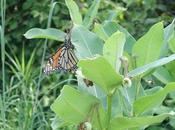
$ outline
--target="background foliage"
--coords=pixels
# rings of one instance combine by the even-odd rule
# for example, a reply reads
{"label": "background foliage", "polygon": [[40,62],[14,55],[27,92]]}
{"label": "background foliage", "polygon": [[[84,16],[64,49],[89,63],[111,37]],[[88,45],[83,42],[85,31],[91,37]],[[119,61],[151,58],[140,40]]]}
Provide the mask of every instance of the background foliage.
{"label": "background foliage", "polygon": [[[0,118],[0,128],[11,129],[16,128],[20,130],[23,129],[27,130],[28,129],[50,129],[51,120],[50,119],[54,117],[54,113],[50,110],[50,106],[59,94],[60,90],[64,84],[75,84],[76,81],[72,75],[68,74],[57,73],[50,76],[41,75],[41,80],[38,84],[41,62],[44,40],[26,40],[23,35],[28,30],[35,27],[46,28],[49,15],[50,5],[50,0],[42,0],[42,2],[38,0],[8,0],[6,7],[5,36],[6,50],[6,58],[5,67],[6,81],[5,79],[6,88],[4,92],[1,88],[0,91],[2,96],[5,92],[5,98],[1,97],[0,102],[1,115]],[[99,12],[94,22],[98,24],[105,20],[114,20],[124,27],[137,39],[149,30],[148,28],[159,21],[164,20],[164,24],[165,26],[171,23],[175,14],[174,10],[175,6],[175,2],[172,0],[115,0],[111,1],[103,0],[100,5]],[[52,18],[51,27],[57,28],[63,30],[65,30],[71,26],[69,13],[64,1],[65,0],[59,0],[55,7]],[[87,12],[88,8],[92,2],[91,0],[83,1],[85,0],[78,0],[75,2],[79,5],[80,11],[84,16]],[[53,41],[48,41],[51,42],[47,45],[46,56],[46,60],[54,52],[56,51],[60,43]],[[153,127],[161,129],[173,129],[174,121],[170,124],[165,120],[163,123]],[[165,103],[172,105],[173,103],[167,101]],[[169,65],[169,69],[171,69],[171,65]],[[0,86],[2,86],[2,82],[0,82]],[[141,81],[145,84],[146,81]],[[145,86],[149,88],[150,86]]]}

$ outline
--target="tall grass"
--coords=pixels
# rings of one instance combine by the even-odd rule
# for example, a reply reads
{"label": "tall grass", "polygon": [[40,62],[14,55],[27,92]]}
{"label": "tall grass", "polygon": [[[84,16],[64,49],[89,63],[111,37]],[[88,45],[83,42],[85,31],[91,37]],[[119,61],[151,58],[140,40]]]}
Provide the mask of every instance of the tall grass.
{"label": "tall grass", "polygon": [[[26,49],[24,44],[23,49],[18,49],[19,54],[15,54],[14,49],[13,51],[11,44],[13,43],[9,43],[5,39],[5,33],[4,35],[5,25],[5,1],[1,0],[1,18],[2,16],[0,29],[1,39],[1,50],[2,72],[2,89],[2,93],[0,97],[0,130],[51,130],[51,120],[55,115],[50,109],[50,105],[54,99],[58,96],[60,88],[64,84],[77,81],[74,78],[73,80],[71,75],[64,75],[61,73],[57,73],[56,75],[46,76],[42,73],[43,71],[43,67],[46,51],[48,40],[46,39],[42,45],[42,50],[43,50],[41,62],[41,68],[35,67],[39,65],[35,64],[38,59],[36,59],[37,50],[41,49],[39,43],[34,50],[30,50],[30,56],[26,55],[27,53]],[[52,15],[56,4],[53,0],[51,2],[51,6],[48,18],[47,27],[48,29],[51,25]],[[8,51],[5,51],[5,41],[6,41],[6,50]]]}
{"label": "tall grass", "polygon": [[1,34],[1,53],[2,69],[2,89],[1,100],[0,98],[1,103],[0,105],[2,106],[1,109],[1,114],[3,121],[3,128],[5,128],[6,115],[5,114],[5,88],[6,90],[5,86],[6,88],[5,83],[5,34],[4,36],[5,28],[5,12],[6,4],[6,0],[1,0],[1,26],[0,30]]}
{"label": "tall grass", "polygon": [[[41,109],[43,108],[38,105],[40,105],[38,101],[38,99],[40,88],[40,84],[42,77],[43,67],[42,69],[43,66],[45,57],[46,49],[48,41],[46,38],[43,48],[43,51],[41,64],[39,76],[37,87],[35,98],[36,100],[35,99],[35,104],[34,105],[36,109],[39,108],[42,112],[43,110]],[[51,21],[55,5],[56,5],[56,1],[55,3],[54,0],[52,0],[51,3],[51,7],[49,13],[48,21],[47,23],[47,27],[48,29],[51,25]],[[45,115],[42,116],[43,120],[45,120]],[[47,124],[47,121],[46,122]]]}
{"label": "tall grass", "polygon": [[[40,87],[40,84],[42,76],[43,68],[42,69],[44,62],[45,56],[47,44],[48,40],[46,39],[43,47],[43,51],[41,63],[40,71],[39,78],[37,86],[38,90],[37,88],[36,99],[36,104],[38,102],[37,99],[38,99],[38,95]],[[47,25],[47,27],[48,29],[51,25],[51,21],[54,9],[54,8],[56,4],[57,3],[53,1],[55,0],[52,0],[51,3],[51,8],[50,8],[48,20]]]}
{"label": "tall grass", "polygon": [[[25,47],[22,48],[22,50],[18,50],[21,54],[21,58],[18,58],[11,48],[12,47],[8,47],[8,53],[5,52],[5,36],[4,32],[5,28],[5,10],[6,2],[5,0],[1,0],[1,24],[0,28],[1,42],[1,50],[2,72],[2,93],[0,99],[0,109],[1,113],[0,122],[0,130],[35,130],[33,129],[41,130],[50,129],[49,121],[50,117],[53,117],[49,108],[46,112],[42,102],[45,100],[39,98],[46,93],[41,91],[40,84],[43,78],[42,72],[42,68],[44,63],[45,54],[48,40],[46,38],[43,48],[43,54],[41,63],[41,67],[39,71],[33,66],[35,60],[36,48],[30,53],[30,57],[26,59],[25,52]],[[47,24],[47,28],[50,27],[51,23],[52,16],[55,4],[53,0],[51,2],[51,8],[49,14],[48,22]],[[5,78],[5,64],[7,69],[6,72],[11,75],[7,75],[8,78]],[[7,60],[5,62],[5,55]]]}

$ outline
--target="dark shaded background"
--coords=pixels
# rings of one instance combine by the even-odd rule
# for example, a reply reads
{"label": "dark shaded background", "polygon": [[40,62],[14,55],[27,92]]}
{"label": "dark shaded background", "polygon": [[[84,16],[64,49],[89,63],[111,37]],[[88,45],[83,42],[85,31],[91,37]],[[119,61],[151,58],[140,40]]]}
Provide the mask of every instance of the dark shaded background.
{"label": "dark shaded background", "polygon": [[[71,83],[68,81],[63,82],[64,80],[73,78],[73,76],[68,74],[65,75],[61,74],[57,74],[49,76],[42,76],[42,79],[38,98],[40,101],[40,108],[36,110],[33,109],[33,100],[31,94],[29,91],[31,88],[35,97],[36,88],[38,80],[39,72],[41,66],[41,59],[43,51],[44,40],[28,40],[24,38],[23,34],[28,30],[35,27],[42,28],[46,28],[50,6],[50,0],[7,0],[5,29],[6,51],[7,54],[14,58],[15,57],[21,61],[22,49],[24,49],[25,57],[25,61],[27,62],[31,56],[32,51],[36,48],[36,52],[33,59],[33,63],[31,69],[32,72],[28,79],[25,79],[25,74],[24,74],[18,70],[16,70],[20,72],[15,73],[10,66],[14,66],[11,60],[6,56],[6,82],[7,90],[14,86],[22,80],[26,83],[19,85],[23,87],[16,87],[13,92],[8,95],[8,97],[17,96],[12,99],[8,98],[9,102],[14,101],[14,103],[6,108],[10,110],[6,112],[7,118],[7,124],[11,127],[16,127],[24,129],[34,129],[38,128],[43,129],[50,129],[50,118],[55,116],[50,110],[50,105],[53,101],[59,94],[59,91],[65,82],[67,84]],[[163,20],[165,26],[169,24],[173,19],[175,15],[175,0],[107,0],[102,0],[99,11],[98,15],[94,21],[95,22],[101,23],[107,20],[112,20],[116,21],[124,27],[137,39],[141,36],[155,23]],[[63,0],[59,0],[57,5],[56,5],[52,19],[51,27],[60,29],[65,31],[70,25],[70,17],[66,6]],[[60,43],[53,41],[49,41],[47,47],[46,56],[46,60],[53,53],[56,51]],[[80,8],[81,13],[84,15],[92,1],[93,0],[76,0],[76,1]],[[26,118],[30,118],[30,123],[24,121]],[[16,109],[24,114],[20,116]],[[14,77],[12,86],[10,85],[13,77]],[[20,75],[17,74],[21,74],[21,78],[16,78]],[[165,127],[166,123],[161,124]],[[25,114],[31,112],[31,115]],[[17,98],[21,101],[16,101]],[[16,121],[13,119],[17,117]],[[2,92],[1,88],[0,90],[1,94]],[[0,75],[0,79],[2,78]],[[29,107],[29,109],[25,110]]]}

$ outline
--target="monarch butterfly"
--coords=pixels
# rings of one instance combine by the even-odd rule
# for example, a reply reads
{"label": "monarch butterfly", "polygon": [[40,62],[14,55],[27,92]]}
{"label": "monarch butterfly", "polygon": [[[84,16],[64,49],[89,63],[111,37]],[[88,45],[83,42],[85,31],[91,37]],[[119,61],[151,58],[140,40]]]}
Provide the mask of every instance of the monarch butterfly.
{"label": "monarch butterfly", "polygon": [[45,64],[44,73],[49,74],[53,71],[56,70],[58,70],[66,72],[75,72],[77,68],[77,64],[78,60],[75,55],[73,50],[74,48],[74,47],[71,42],[70,35],[67,35],[65,38],[64,45],[63,45],[59,48],[58,49],[56,53],[50,58],[49,59],[46,65]]}

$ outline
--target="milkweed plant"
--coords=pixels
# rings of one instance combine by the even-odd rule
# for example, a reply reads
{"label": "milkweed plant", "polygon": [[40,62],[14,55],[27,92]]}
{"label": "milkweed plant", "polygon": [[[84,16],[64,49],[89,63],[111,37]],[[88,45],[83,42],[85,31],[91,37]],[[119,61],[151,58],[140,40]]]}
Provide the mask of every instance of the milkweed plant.
{"label": "milkweed plant", "polygon": [[[166,100],[168,95],[169,100],[173,101],[175,98],[174,90],[175,92],[175,60],[175,42],[174,21],[165,28],[162,21],[155,24],[148,30],[149,31],[137,40],[124,28],[114,21],[108,20],[101,23],[94,23],[93,21],[97,14],[100,3],[100,0],[94,0],[86,15],[82,18],[77,5],[73,0],[65,0],[73,25],[71,32],[71,41],[74,46],[74,51],[78,59],[78,68],[75,75],[77,76],[78,86],[65,85],[62,89],[60,94],[51,106],[51,110],[56,114],[51,125],[53,130],[57,130],[60,128],[65,128],[69,130],[142,130],[152,125],[160,123],[165,120],[169,120],[171,126],[175,120],[174,116],[175,114],[173,107],[167,107]],[[34,28],[27,31],[24,35],[27,39],[42,38],[59,41],[64,41],[65,33],[59,29],[53,28],[42,29],[38,28]],[[93,82],[93,86],[87,86],[83,79],[86,79]]]}

